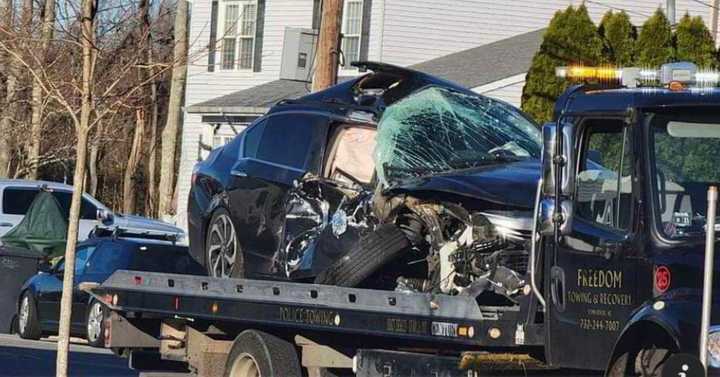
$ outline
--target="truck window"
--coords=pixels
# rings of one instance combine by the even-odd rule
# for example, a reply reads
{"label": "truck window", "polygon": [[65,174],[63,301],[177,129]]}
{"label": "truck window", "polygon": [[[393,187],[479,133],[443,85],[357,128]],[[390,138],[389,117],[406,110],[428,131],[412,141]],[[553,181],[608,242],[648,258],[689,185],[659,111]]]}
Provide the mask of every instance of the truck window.
{"label": "truck window", "polygon": [[581,151],[581,156],[576,186],[576,197],[575,201],[576,215],[581,218],[611,228],[621,230],[626,230],[630,227],[632,183],[632,160],[630,136],[630,131],[621,120],[592,120],[586,122]]}
{"label": "truck window", "polygon": [[7,187],[3,191],[2,209],[4,214],[17,215],[25,215],[27,212],[31,204],[40,190],[36,188]]}
{"label": "truck window", "polygon": [[[60,205],[64,215],[69,218],[70,209],[72,198],[72,193],[65,191],[53,191],[52,193]],[[81,206],[80,218],[84,220],[97,220],[97,209],[95,205],[94,205],[86,199],[82,197]]]}

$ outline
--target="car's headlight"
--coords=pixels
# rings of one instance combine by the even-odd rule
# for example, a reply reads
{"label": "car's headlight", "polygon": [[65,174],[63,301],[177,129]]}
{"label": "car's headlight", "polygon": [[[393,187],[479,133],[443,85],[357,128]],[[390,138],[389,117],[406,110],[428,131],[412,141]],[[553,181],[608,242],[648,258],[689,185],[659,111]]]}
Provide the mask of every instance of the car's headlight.
{"label": "car's headlight", "polygon": [[715,368],[720,368],[720,326],[712,326],[709,331],[707,347],[707,351],[708,353],[707,357],[709,366]]}

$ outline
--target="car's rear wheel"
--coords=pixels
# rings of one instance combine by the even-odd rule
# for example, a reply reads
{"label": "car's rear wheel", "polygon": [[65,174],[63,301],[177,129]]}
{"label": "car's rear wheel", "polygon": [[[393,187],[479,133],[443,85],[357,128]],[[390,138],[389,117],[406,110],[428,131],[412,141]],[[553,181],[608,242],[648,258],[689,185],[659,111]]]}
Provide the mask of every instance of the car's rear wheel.
{"label": "car's rear wheel", "polygon": [[209,276],[227,278],[240,278],[244,277],[244,258],[233,222],[228,211],[223,208],[219,208],[213,215],[209,223],[206,233],[205,251],[206,257],[206,266]]}
{"label": "car's rear wheel", "polygon": [[41,331],[37,313],[37,309],[35,301],[31,295],[27,292],[25,292],[22,297],[18,314],[18,332],[21,338],[36,340],[41,337]]}
{"label": "car's rear wheel", "polygon": [[104,330],[105,308],[99,301],[92,301],[89,306],[86,323],[86,337],[88,344],[94,347],[104,347]]}

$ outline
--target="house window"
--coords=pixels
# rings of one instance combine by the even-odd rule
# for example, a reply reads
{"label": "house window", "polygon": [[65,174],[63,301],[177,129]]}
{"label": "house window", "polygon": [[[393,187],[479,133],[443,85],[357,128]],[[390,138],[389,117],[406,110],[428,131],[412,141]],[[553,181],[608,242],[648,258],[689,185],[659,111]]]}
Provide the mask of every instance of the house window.
{"label": "house window", "polygon": [[223,14],[221,18],[224,21],[220,23],[221,29],[219,33],[222,45],[221,48],[221,65],[222,69],[230,70],[235,69],[252,69],[257,17],[257,0],[227,0],[222,3],[222,10]]}
{"label": "house window", "polygon": [[359,60],[362,30],[363,6],[363,0],[345,0],[343,16],[342,33],[343,33],[342,46],[342,51],[344,55],[344,68],[350,68],[351,63]]}

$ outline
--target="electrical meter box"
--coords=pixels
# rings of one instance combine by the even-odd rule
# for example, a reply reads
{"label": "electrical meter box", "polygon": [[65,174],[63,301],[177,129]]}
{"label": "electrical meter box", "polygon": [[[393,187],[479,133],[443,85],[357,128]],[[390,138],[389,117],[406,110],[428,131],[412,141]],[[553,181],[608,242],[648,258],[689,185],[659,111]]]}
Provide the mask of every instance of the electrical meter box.
{"label": "electrical meter box", "polygon": [[287,27],[285,30],[283,47],[281,65],[280,78],[288,80],[307,82],[311,83],[315,56],[315,51],[318,34],[317,30]]}

